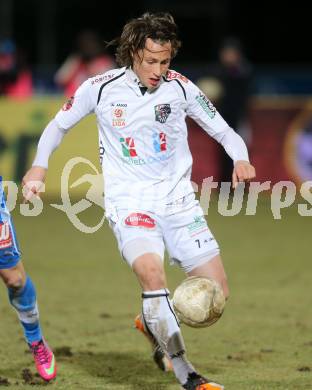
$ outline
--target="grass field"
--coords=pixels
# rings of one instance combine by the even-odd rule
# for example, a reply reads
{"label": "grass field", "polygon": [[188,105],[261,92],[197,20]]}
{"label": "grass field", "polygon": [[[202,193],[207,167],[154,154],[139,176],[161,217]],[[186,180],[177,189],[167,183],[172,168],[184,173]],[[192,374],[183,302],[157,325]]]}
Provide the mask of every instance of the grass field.
{"label": "grass field", "polygon": [[[182,326],[190,360],[200,372],[224,384],[227,390],[287,390],[312,389],[312,217],[299,217],[295,206],[282,212],[283,220],[274,220],[267,202],[262,199],[256,216],[221,217],[213,204],[209,212],[209,224],[220,244],[230,284],[231,296],[222,320],[210,328],[196,330]],[[150,358],[150,349],[143,337],[133,328],[133,320],[141,307],[140,291],[134,276],[120,257],[112,234],[107,224],[95,234],[87,235],[76,230],[63,213],[47,205],[43,214],[35,218],[23,217],[14,211],[15,223],[23,253],[23,260],[37,287],[44,335],[56,353],[59,372],[56,382],[49,385],[51,389],[101,389],[132,390],[136,389],[163,390],[179,389],[172,374],[163,374],[155,368]],[[35,371],[14,312],[8,304],[5,288],[0,288],[0,377],[10,382],[9,389],[31,389],[31,382],[38,387],[44,386],[38,378],[30,378]],[[169,286],[172,292],[183,276],[180,270],[167,265]],[[85,217],[90,221],[97,222],[98,209],[94,206]]]}

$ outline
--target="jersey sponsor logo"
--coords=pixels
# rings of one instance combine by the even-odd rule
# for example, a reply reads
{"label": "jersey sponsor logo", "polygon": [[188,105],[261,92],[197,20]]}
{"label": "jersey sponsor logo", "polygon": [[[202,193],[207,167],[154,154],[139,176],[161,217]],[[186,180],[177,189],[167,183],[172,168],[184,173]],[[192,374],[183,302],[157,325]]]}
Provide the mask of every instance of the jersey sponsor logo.
{"label": "jersey sponsor logo", "polygon": [[154,219],[149,216],[149,215],[141,213],[132,213],[127,217],[126,217],[124,221],[126,226],[136,227],[140,227],[149,229],[153,229],[156,227],[156,223]]}
{"label": "jersey sponsor logo", "polygon": [[156,163],[160,163],[160,162],[168,160],[171,157],[167,154],[161,154],[163,155],[153,156],[149,156],[146,158],[134,158],[126,157],[122,158],[122,160],[125,164],[130,165],[137,165],[141,166],[144,165],[148,165]]}
{"label": "jersey sponsor logo", "polygon": [[108,75],[102,76],[92,80],[91,83],[91,85],[93,85],[100,82],[105,81],[107,81],[113,78],[114,76],[114,74],[110,74]]}
{"label": "jersey sponsor logo", "polygon": [[157,154],[144,157],[139,157],[136,150],[135,142],[134,138],[130,137],[123,137],[119,139],[121,144],[123,157],[122,160],[125,164],[130,165],[147,165],[161,162],[169,159],[170,157],[167,146],[166,134],[163,132],[158,133],[154,132],[152,137],[154,152]]}
{"label": "jersey sponsor logo", "polygon": [[154,105],[155,115],[155,120],[161,123],[165,123],[171,112],[171,109],[170,104],[160,104],[155,106]]}
{"label": "jersey sponsor logo", "polygon": [[67,111],[71,109],[74,102],[74,96],[73,96],[69,98],[66,103],[65,102],[62,108],[63,111]]}
{"label": "jersey sponsor logo", "polygon": [[176,72],[169,70],[168,69],[166,76],[167,79],[170,80],[177,79],[183,81],[183,82],[188,83],[189,80],[184,76],[177,72]]}
{"label": "jersey sponsor logo", "polygon": [[153,144],[154,150],[156,153],[168,151],[167,150],[166,134],[163,132],[159,132],[161,133],[153,133]]}
{"label": "jersey sponsor logo", "polygon": [[9,222],[3,222],[5,223],[0,223],[0,249],[3,249],[11,247],[13,245],[13,241],[10,227]]}
{"label": "jersey sponsor logo", "polygon": [[201,92],[199,92],[199,96],[198,94],[195,98],[198,103],[211,119],[212,119],[215,117],[216,113],[216,109],[208,98]]}
{"label": "jersey sponsor logo", "polygon": [[112,118],[112,126],[115,127],[124,127],[126,124],[126,110],[127,104],[118,103],[115,105],[116,104],[112,104],[112,112],[111,110]]}
{"label": "jersey sponsor logo", "polygon": [[190,236],[191,237],[196,236],[196,235],[208,230],[207,224],[205,219],[204,216],[195,216],[194,218],[194,222],[193,222],[188,225],[187,224],[187,229]]}
{"label": "jersey sponsor logo", "polygon": [[122,147],[122,152],[124,157],[137,157],[137,153],[135,147],[134,139],[131,137],[127,137],[125,138],[120,138],[120,142]]}

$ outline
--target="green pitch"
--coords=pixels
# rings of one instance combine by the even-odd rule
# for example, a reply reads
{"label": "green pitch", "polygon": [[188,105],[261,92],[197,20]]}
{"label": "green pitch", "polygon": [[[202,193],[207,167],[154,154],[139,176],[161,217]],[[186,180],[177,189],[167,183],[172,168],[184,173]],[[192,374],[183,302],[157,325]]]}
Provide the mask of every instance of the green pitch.
{"label": "green pitch", "polygon": [[[223,317],[211,328],[193,329],[182,326],[190,359],[200,372],[224,384],[227,390],[287,390],[312,389],[312,260],[311,249],[312,217],[300,217],[295,206],[282,212],[283,219],[274,221],[267,202],[262,200],[256,216],[221,217],[214,206],[209,210],[209,225],[220,243],[230,285],[231,295]],[[179,388],[172,374],[163,374],[155,368],[150,358],[150,349],[144,338],[133,328],[133,320],[141,306],[140,291],[134,276],[126,264],[120,259],[113,236],[107,224],[97,233],[89,235],[77,231],[62,212],[47,206],[42,216],[31,218],[14,213],[15,223],[23,253],[23,260],[37,287],[43,330],[46,338],[55,351],[59,370],[56,382],[48,386],[57,389],[171,390]],[[11,389],[34,389],[45,385],[34,375],[32,357],[27,351],[17,319],[7,300],[3,286],[0,290],[0,387],[9,381]],[[180,270],[167,266],[168,281],[172,292],[183,276]],[[96,225],[98,209],[94,206],[83,218]]]}

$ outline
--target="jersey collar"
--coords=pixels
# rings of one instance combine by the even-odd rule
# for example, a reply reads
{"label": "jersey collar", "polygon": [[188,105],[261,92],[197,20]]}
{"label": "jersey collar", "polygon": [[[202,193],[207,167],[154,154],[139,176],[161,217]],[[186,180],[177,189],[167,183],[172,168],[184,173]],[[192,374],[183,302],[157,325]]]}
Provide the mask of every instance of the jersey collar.
{"label": "jersey collar", "polygon": [[[143,95],[140,88],[144,87],[140,81],[138,77],[131,67],[127,67],[125,71],[126,75],[126,81],[129,86],[133,89],[138,96],[143,96]],[[162,77],[160,83],[164,82],[163,81]],[[147,89],[147,92],[145,93],[150,93]]]}
{"label": "jersey collar", "polygon": [[125,69],[126,77],[126,81],[130,88],[134,90],[134,91],[138,96],[142,96],[142,94],[140,88],[142,85],[138,77],[134,71],[129,67]]}

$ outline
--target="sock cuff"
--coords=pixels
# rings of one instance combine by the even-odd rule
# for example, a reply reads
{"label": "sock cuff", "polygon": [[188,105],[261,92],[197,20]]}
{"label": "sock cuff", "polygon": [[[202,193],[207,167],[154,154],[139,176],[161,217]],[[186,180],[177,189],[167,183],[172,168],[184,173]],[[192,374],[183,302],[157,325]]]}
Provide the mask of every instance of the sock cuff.
{"label": "sock cuff", "polygon": [[166,297],[170,295],[170,291],[168,289],[164,288],[162,289],[150,291],[143,291],[142,296],[143,299],[154,298],[158,297],[162,297],[162,296]]}

